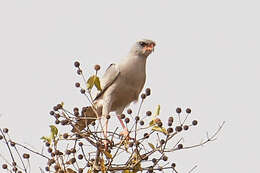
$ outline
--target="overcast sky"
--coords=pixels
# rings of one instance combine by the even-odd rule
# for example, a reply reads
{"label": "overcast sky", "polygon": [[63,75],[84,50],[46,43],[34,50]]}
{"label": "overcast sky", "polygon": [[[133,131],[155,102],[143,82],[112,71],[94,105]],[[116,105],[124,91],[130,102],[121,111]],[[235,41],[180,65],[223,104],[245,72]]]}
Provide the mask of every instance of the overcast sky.
{"label": "overcast sky", "polygon": [[115,62],[127,54],[132,44],[137,40],[144,38],[155,40],[157,44],[155,51],[149,58],[147,62],[147,79],[145,87],[151,87],[152,95],[145,104],[144,108],[154,110],[157,104],[161,105],[161,115],[165,121],[168,115],[175,113],[175,107],[192,107],[192,117],[199,120],[199,125],[185,138],[184,145],[197,144],[205,137],[206,132],[213,133],[222,121],[226,121],[225,127],[219,135],[217,140],[203,147],[187,151],[173,153],[168,156],[173,157],[180,172],[187,172],[195,165],[199,165],[193,173],[220,172],[259,172],[259,129],[260,67],[260,20],[259,1],[247,0],[198,0],[142,1],[138,0],[124,1],[93,1],[79,0],[75,1],[63,0],[49,0],[41,1],[37,0],[9,1],[0,0],[0,77],[1,81],[0,90],[0,127],[9,127],[13,136],[20,141],[40,149],[41,144],[40,137],[49,133],[49,126],[54,121],[48,114],[54,104],[63,101],[68,108],[85,105],[87,100],[80,95],[78,90],[74,87],[74,83],[80,79],[76,74],[72,63],[79,59],[85,71],[91,72],[94,64],[100,64],[103,72],[110,63]]}

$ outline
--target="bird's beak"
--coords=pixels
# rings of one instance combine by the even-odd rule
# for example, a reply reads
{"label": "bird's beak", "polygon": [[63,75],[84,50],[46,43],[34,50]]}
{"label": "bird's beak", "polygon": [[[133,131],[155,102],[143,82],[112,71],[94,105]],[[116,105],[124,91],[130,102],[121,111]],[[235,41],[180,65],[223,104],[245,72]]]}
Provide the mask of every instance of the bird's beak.
{"label": "bird's beak", "polygon": [[155,43],[152,43],[144,47],[144,52],[148,52],[146,51],[150,52],[153,52],[154,51]]}

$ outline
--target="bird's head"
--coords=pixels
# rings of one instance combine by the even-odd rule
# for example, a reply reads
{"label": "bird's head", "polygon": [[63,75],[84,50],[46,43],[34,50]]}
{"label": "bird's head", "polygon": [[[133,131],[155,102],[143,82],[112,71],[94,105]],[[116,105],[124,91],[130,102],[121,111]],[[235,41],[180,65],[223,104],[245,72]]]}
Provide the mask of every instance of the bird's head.
{"label": "bird's head", "polygon": [[146,57],[150,55],[150,53],[154,51],[154,49],[155,45],[156,45],[154,41],[146,39],[142,39],[142,40],[136,42],[133,46],[131,50],[131,53],[133,53],[140,56],[144,56]]}

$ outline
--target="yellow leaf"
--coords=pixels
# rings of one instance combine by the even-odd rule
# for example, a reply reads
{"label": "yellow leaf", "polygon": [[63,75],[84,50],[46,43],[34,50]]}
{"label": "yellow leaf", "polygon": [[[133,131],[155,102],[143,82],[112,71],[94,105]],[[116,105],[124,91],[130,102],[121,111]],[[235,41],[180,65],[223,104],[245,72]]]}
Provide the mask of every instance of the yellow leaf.
{"label": "yellow leaf", "polygon": [[155,125],[152,129],[152,130],[161,132],[165,134],[166,136],[168,134],[166,129],[162,127],[156,126]]}
{"label": "yellow leaf", "polygon": [[103,158],[100,159],[100,164],[102,173],[105,173],[106,171],[106,169]]}
{"label": "yellow leaf", "polygon": [[64,106],[64,102],[61,102],[62,108]]}
{"label": "yellow leaf", "polygon": [[151,127],[151,126],[155,125],[155,123],[154,118],[153,120],[149,122],[149,126]]}
{"label": "yellow leaf", "polygon": [[58,133],[58,128],[57,130],[56,126],[52,125],[50,125],[51,131],[51,138],[54,139],[56,138],[54,137],[56,137]]}
{"label": "yellow leaf", "polygon": [[41,139],[45,142],[47,142],[51,143],[51,138],[46,136],[43,136],[39,139]]}
{"label": "yellow leaf", "polygon": [[111,159],[112,157],[112,156],[109,152],[105,151],[104,150],[104,154],[105,154],[107,158]]}
{"label": "yellow leaf", "polygon": [[101,91],[102,89],[101,88],[100,81],[99,77],[96,76],[94,82],[95,86],[97,89],[97,90]]}
{"label": "yellow leaf", "polygon": [[89,78],[87,81],[87,89],[91,89],[90,90],[93,88],[95,81],[96,75],[94,75],[90,77]]}
{"label": "yellow leaf", "polygon": [[155,148],[153,144],[152,143],[148,143],[148,144],[154,151]]}

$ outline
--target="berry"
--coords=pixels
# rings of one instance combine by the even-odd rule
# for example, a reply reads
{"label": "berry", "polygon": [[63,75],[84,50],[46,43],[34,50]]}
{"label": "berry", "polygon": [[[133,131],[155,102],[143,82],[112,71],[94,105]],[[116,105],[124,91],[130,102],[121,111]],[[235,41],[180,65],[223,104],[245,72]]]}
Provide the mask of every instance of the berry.
{"label": "berry", "polygon": [[10,144],[13,148],[15,146],[15,142],[11,141]]}
{"label": "berry", "polygon": [[79,154],[78,156],[78,160],[79,158],[80,160],[83,159],[83,155],[81,154]]}
{"label": "berry", "polygon": [[157,123],[159,127],[162,127],[163,123],[161,121]]}
{"label": "berry", "polygon": [[110,119],[112,117],[109,115],[110,114],[106,115],[106,119]]}
{"label": "berry", "polygon": [[144,121],[142,120],[139,122],[141,126],[144,125]]}
{"label": "berry", "polygon": [[167,131],[168,133],[172,133],[173,132],[173,128],[168,128]]}
{"label": "berry", "polygon": [[46,147],[49,147],[50,145],[49,141],[48,143],[47,141],[45,144]]}
{"label": "berry", "polygon": [[128,123],[130,122],[130,119],[129,118],[125,118],[125,122]]}
{"label": "berry", "polygon": [[189,108],[187,108],[186,111],[186,113],[190,114],[191,113],[191,109]]}
{"label": "berry", "polygon": [[176,112],[179,113],[181,113],[182,109],[181,111],[181,108],[177,107],[179,108],[176,108]]}
{"label": "berry", "polygon": [[135,143],[131,142],[129,143],[129,147],[133,147],[133,144]]}
{"label": "berry", "polygon": [[54,106],[53,109],[54,111],[58,111],[58,107],[56,106]]}
{"label": "berry", "polygon": [[30,155],[26,153],[24,153],[23,156],[24,159],[29,159]]}
{"label": "berry", "polygon": [[4,128],[3,131],[4,133],[8,133],[9,129],[8,128]]}
{"label": "berry", "polygon": [[183,129],[186,130],[190,129],[189,128],[189,126],[188,125],[184,125]]}
{"label": "berry", "polygon": [[182,127],[180,126],[176,126],[175,131],[180,132],[182,131]]}
{"label": "berry", "polygon": [[138,116],[135,117],[136,122],[140,120],[140,117]]}
{"label": "berry", "polygon": [[167,121],[172,123],[174,119],[172,118],[174,117],[170,117],[167,119],[169,120]]}
{"label": "berry", "polygon": [[176,166],[175,162],[174,164],[173,162],[171,165],[172,168],[175,168]]}
{"label": "berry", "polygon": [[183,147],[183,144],[178,144],[177,148],[180,149],[184,148]]}
{"label": "berry", "polygon": [[149,134],[148,133],[144,133],[144,138],[149,138]]}
{"label": "berry", "polygon": [[82,144],[84,143],[80,142],[77,144],[81,147],[84,145]]}
{"label": "berry", "polygon": [[52,153],[53,149],[52,151],[52,148],[49,147],[48,150],[49,153]]}
{"label": "berry", "polygon": [[82,70],[80,69],[78,69],[77,72],[78,75],[81,75],[82,74]]}
{"label": "berry", "polygon": [[145,92],[146,96],[152,95],[151,94],[151,89],[150,88],[146,88]]}
{"label": "berry", "polygon": [[151,111],[147,111],[146,114],[147,116],[151,116],[152,112]]}
{"label": "berry", "polygon": [[122,119],[124,119],[125,118],[125,114],[121,114],[120,117]]}
{"label": "berry", "polygon": [[164,156],[162,157],[163,161],[167,161],[168,159],[168,157],[166,156]]}
{"label": "berry", "polygon": [[78,171],[78,173],[83,173],[83,168],[79,168]]}
{"label": "berry", "polygon": [[50,171],[49,167],[46,166],[45,169],[46,171]]}
{"label": "berry", "polygon": [[81,94],[85,94],[86,90],[84,89],[82,89],[80,90]]}
{"label": "berry", "polygon": [[75,83],[75,87],[78,87],[76,88],[80,87],[80,83],[76,82],[78,83]]}
{"label": "berry", "polygon": [[63,136],[64,139],[67,139],[69,135],[67,134],[69,133],[64,133]]}
{"label": "berry", "polygon": [[80,64],[78,61],[75,61],[74,64],[75,67],[78,68],[79,68]]}
{"label": "berry", "polygon": [[7,164],[3,164],[2,167],[3,169],[7,169],[8,168]]}
{"label": "berry", "polygon": [[193,120],[192,123],[192,125],[196,126],[198,123],[198,121],[197,120]]}
{"label": "berry", "polygon": [[160,142],[161,145],[165,144],[165,140],[161,139]]}
{"label": "berry", "polygon": [[94,66],[94,68],[96,71],[100,70],[101,66],[100,68],[100,64],[99,66],[98,64]]}
{"label": "berry", "polygon": [[55,114],[54,111],[50,111],[50,115],[54,115]]}
{"label": "berry", "polygon": [[146,98],[146,94],[142,93],[141,96],[142,99],[145,99]]}
{"label": "berry", "polygon": [[128,109],[127,112],[128,114],[132,114],[132,110],[130,109]]}
{"label": "berry", "polygon": [[55,121],[55,124],[59,124],[60,122],[57,118]]}
{"label": "berry", "polygon": [[168,122],[168,126],[172,126],[172,122]]}

